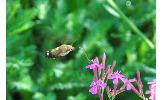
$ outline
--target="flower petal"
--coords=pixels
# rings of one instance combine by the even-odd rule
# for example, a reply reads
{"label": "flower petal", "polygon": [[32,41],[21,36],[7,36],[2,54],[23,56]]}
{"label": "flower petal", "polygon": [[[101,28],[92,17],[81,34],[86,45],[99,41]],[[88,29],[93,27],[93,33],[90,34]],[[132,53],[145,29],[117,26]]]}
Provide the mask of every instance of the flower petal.
{"label": "flower petal", "polygon": [[97,94],[97,86],[94,86],[90,88],[89,91],[91,94]]}
{"label": "flower petal", "polygon": [[114,79],[113,82],[114,85],[118,85],[118,79]]}
{"label": "flower petal", "polygon": [[90,87],[96,86],[97,85],[95,81],[92,81],[90,85]]}
{"label": "flower petal", "polygon": [[131,90],[131,85],[129,84],[127,84],[126,87],[127,90]]}

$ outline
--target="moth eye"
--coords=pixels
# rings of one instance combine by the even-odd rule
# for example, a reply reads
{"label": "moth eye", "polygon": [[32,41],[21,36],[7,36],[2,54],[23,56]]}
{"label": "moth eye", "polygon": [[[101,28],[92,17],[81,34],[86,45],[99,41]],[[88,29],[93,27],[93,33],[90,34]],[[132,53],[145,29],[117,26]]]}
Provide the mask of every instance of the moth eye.
{"label": "moth eye", "polygon": [[50,51],[46,51],[45,56],[48,57],[50,56]]}
{"label": "moth eye", "polygon": [[46,51],[46,54],[49,54],[49,51]]}

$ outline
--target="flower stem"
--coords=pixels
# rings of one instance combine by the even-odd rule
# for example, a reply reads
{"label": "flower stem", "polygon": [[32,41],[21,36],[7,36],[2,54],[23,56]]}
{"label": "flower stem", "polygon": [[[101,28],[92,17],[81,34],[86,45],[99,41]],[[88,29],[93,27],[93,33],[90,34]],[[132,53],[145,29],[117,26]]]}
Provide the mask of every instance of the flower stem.
{"label": "flower stem", "polygon": [[115,99],[115,96],[113,96],[112,99],[113,100]]}
{"label": "flower stem", "polygon": [[111,100],[111,97],[108,95],[107,95],[109,99],[110,100]]}
{"label": "flower stem", "polygon": [[103,100],[103,96],[100,92],[98,95],[99,95],[100,100]]}
{"label": "flower stem", "polygon": [[146,98],[143,92],[143,89],[142,92],[142,99],[145,100],[146,100]]}
{"label": "flower stem", "polygon": [[131,20],[125,15],[115,3],[113,0],[107,0],[107,1],[114,10],[117,11],[117,12],[124,21],[129,25],[131,29],[143,39],[148,45],[151,49],[155,49],[155,47],[153,43],[142,33],[144,32],[141,32]]}

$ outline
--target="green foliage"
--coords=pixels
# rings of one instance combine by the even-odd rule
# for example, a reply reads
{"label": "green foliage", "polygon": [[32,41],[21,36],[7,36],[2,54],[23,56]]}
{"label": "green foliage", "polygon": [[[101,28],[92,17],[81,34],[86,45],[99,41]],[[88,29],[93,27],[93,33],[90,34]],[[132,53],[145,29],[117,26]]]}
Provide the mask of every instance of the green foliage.
{"label": "green foliage", "polygon": [[[115,60],[117,61],[117,66],[114,70],[120,70],[125,75],[132,77],[136,74],[136,70],[140,70],[142,79],[144,83],[145,88],[148,88],[145,83],[155,78],[156,73],[155,69],[156,63],[156,49],[149,46],[147,41],[150,41],[155,47],[156,35],[156,23],[155,0],[114,0],[118,8],[119,9],[114,8],[110,3],[111,0],[38,0],[7,0],[7,36],[7,85],[7,100],[73,100],[98,100],[97,96],[91,95],[88,91],[90,82],[93,77],[91,72],[87,71],[84,67],[90,62],[85,58],[83,50],[78,47],[84,48],[90,59],[92,59],[96,56],[102,57],[103,52],[106,52],[108,64]],[[65,57],[58,59],[49,59],[45,58],[44,54],[46,50],[50,50],[64,43],[67,44],[71,44],[77,49]],[[125,98],[128,100],[134,98],[135,95],[124,93],[118,97],[120,99]]]}

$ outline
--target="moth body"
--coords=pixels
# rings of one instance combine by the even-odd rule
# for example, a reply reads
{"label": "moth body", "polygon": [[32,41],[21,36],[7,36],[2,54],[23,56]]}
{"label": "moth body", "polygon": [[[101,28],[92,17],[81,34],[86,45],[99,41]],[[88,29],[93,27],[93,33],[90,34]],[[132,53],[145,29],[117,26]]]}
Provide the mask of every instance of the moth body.
{"label": "moth body", "polygon": [[60,46],[55,48],[50,51],[46,51],[46,57],[49,58],[56,58],[65,56],[75,49],[73,46],[64,44]]}

